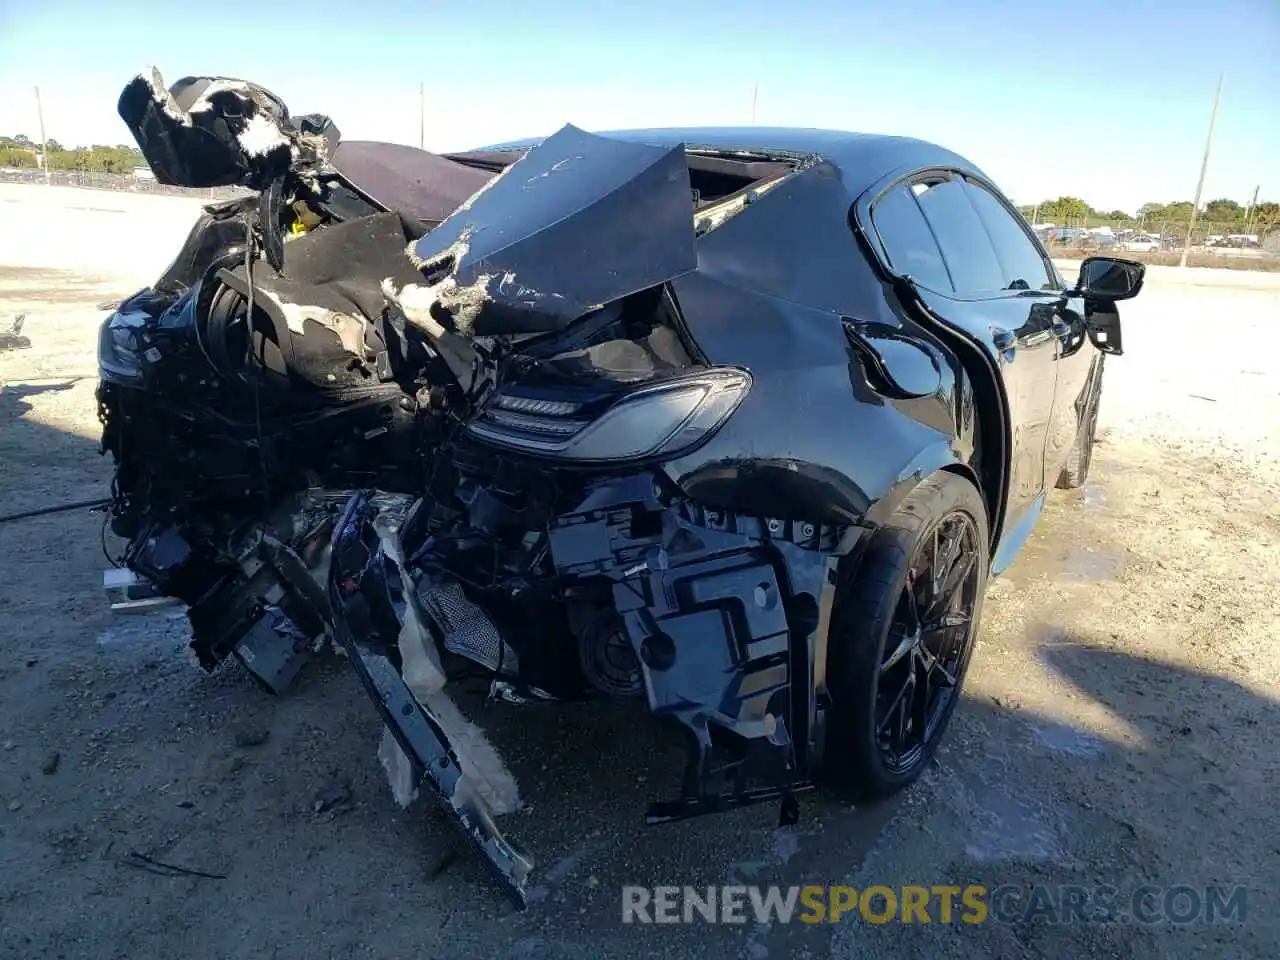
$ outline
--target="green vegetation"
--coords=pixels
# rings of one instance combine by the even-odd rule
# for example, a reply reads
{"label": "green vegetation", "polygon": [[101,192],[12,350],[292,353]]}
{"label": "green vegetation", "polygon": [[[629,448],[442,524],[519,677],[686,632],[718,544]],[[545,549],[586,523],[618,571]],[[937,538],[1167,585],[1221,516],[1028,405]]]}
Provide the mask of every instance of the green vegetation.
{"label": "green vegetation", "polygon": [[[1192,209],[1191,201],[1143,204],[1133,215],[1121,210],[1097,211],[1080,198],[1065,196],[1037,204],[1022,205],[1020,209],[1026,217],[1063,226],[1096,226],[1109,225],[1115,228],[1136,228],[1140,225],[1151,231],[1187,229]],[[1260,202],[1251,210],[1230,199],[1217,199],[1204,204],[1197,215],[1196,235],[1212,226],[1217,233],[1266,233],[1280,226],[1280,203],[1272,201]]]}
{"label": "green vegetation", "polygon": [[[147,165],[137,147],[123,145],[94,145],[90,147],[64,148],[55,139],[47,142],[50,170],[57,170],[128,174],[136,167]],[[0,167],[37,169],[40,144],[21,134],[13,137],[0,136]]]}

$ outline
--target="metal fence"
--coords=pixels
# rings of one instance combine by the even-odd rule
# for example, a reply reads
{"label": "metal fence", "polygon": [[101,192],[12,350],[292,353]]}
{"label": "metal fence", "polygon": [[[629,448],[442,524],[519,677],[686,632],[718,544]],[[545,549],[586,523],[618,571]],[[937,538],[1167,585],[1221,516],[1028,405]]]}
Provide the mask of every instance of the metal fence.
{"label": "metal fence", "polygon": [[[1114,219],[1091,215],[1054,219],[1041,217],[1041,222],[1032,225],[1047,245],[1102,249],[1114,248],[1150,252],[1179,252],[1185,247],[1189,223],[1187,218],[1170,219],[1164,218]],[[1280,229],[1270,223],[1243,225],[1238,221],[1225,222],[1197,219],[1191,233],[1191,248],[1204,256],[1217,257],[1274,259],[1280,252]],[[1022,210],[1029,223],[1033,216],[1029,207]]]}
{"label": "metal fence", "polygon": [[52,171],[47,175],[41,170],[14,168],[0,168],[0,182],[43,184],[146,194],[187,197],[209,201],[230,199],[245,195],[248,191],[234,187],[196,188],[175,187],[127,174],[118,174],[78,171]]}

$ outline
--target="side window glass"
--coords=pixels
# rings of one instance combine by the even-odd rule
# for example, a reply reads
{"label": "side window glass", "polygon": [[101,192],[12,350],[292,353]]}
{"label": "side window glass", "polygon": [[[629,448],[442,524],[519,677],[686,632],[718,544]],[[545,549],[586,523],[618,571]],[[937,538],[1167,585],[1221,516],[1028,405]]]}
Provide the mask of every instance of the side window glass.
{"label": "side window glass", "polygon": [[1039,252],[1021,225],[995,195],[980,185],[971,182],[966,184],[966,191],[988,233],[1002,272],[1002,289],[1052,290],[1057,286]]}
{"label": "side window glass", "polygon": [[935,237],[957,292],[964,294],[988,293],[1004,289],[1007,285],[986,229],[966,193],[966,185],[958,179],[912,184],[912,191]]}
{"label": "side window glass", "polygon": [[910,276],[913,280],[926,288],[946,293],[954,290],[937,244],[910,190],[905,187],[897,187],[877,200],[871,211],[872,224],[884,247],[891,269],[898,274]]}

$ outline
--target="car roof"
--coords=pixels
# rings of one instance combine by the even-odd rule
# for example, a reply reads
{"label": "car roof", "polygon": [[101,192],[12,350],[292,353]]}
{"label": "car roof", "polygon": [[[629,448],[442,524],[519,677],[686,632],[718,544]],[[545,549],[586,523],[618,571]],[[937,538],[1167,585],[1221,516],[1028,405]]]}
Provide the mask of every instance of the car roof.
{"label": "car roof", "polygon": [[[603,137],[670,147],[683,143],[690,149],[709,149],[728,152],[787,154],[821,157],[839,167],[849,187],[868,186],[891,172],[937,165],[961,168],[985,176],[973,163],[960,155],[927,141],[906,137],[815,128],[745,126],[661,128],[592,131]],[[545,138],[530,138],[451,155],[461,157],[468,155],[527,148],[539,143]]]}

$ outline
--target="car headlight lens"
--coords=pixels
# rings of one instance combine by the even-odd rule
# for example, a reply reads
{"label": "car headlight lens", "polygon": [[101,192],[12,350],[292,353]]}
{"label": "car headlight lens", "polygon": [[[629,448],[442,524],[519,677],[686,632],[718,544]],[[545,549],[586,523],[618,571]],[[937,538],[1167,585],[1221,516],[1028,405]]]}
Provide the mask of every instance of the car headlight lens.
{"label": "car headlight lens", "polygon": [[137,332],[147,316],[143,312],[115,312],[103,322],[100,328],[98,358],[100,374],[106,378],[128,382],[139,382],[145,377],[140,356],[142,352]]}
{"label": "car headlight lens", "polygon": [[673,457],[698,444],[719,429],[740,404],[752,385],[749,372],[734,368],[715,368],[627,393],[596,417],[584,417],[581,404],[560,400],[549,400],[498,393],[466,428],[472,436],[491,443],[536,454],[583,462],[608,462],[664,456]]}

